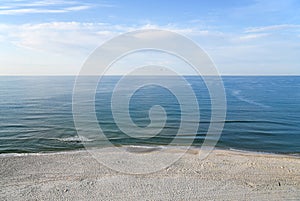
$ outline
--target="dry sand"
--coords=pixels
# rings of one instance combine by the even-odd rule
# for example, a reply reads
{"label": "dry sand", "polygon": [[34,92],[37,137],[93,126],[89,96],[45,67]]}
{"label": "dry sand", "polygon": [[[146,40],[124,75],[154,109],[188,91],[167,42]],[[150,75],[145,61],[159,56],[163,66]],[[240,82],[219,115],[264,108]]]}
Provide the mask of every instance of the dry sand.
{"label": "dry sand", "polygon": [[134,175],[117,172],[99,164],[87,151],[80,151],[51,154],[30,155],[0,155],[0,200],[107,200],[300,200],[300,158],[289,156],[239,152],[235,151],[215,150],[204,160],[198,160],[197,150],[192,150],[172,165],[158,172],[144,175]]}

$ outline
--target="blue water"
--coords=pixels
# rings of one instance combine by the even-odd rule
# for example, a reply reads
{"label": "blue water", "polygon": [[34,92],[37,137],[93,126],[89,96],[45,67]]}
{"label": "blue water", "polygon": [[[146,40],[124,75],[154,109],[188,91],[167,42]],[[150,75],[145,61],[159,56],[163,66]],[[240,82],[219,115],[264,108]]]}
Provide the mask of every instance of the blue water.
{"label": "blue water", "polygon": [[[72,94],[75,78],[71,76],[42,76],[38,77],[22,76],[1,76],[0,81],[0,153],[47,152],[82,149],[83,143],[94,143],[92,138],[84,137],[78,137],[74,124],[72,112]],[[230,148],[244,150],[275,153],[294,154],[300,154],[300,77],[294,76],[224,76],[223,80],[226,92],[227,104],[227,115],[223,131],[217,147],[226,149]],[[130,137],[120,130],[114,120],[110,106],[112,92],[119,77],[105,77],[99,85],[95,96],[97,119],[99,125],[109,140],[116,145],[168,145],[176,134],[180,125],[181,118],[180,104],[174,95],[166,89],[156,86],[144,86],[131,97],[130,104],[130,114],[133,122],[140,127],[145,127],[150,123],[148,112],[153,105],[160,105],[166,110],[167,118],[165,126],[157,136],[147,139],[138,139]],[[197,96],[200,112],[199,129],[194,140],[193,146],[201,146],[207,132],[211,116],[211,103],[207,88],[200,77],[187,76],[187,80]],[[179,145],[185,145],[185,140],[195,136],[187,132]],[[87,79],[86,86],[90,84]],[[99,147],[99,142],[94,144]]]}

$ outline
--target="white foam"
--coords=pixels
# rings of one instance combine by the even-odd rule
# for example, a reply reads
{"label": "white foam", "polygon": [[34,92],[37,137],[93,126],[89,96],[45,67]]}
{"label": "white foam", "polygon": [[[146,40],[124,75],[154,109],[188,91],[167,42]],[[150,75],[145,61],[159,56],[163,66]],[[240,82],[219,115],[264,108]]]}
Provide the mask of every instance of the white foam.
{"label": "white foam", "polygon": [[83,136],[73,136],[75,137],[60,138],[56,138],[57,140],[67,142],[90,142],[94,140],[87,138]]}

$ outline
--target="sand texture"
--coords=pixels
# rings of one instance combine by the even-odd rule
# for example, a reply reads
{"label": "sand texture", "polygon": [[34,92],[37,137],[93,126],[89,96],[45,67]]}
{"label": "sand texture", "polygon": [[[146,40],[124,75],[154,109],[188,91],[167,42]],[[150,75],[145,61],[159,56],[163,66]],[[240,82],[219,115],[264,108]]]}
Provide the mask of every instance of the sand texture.
{"label": "sand texture", "polygon": [[172,165],[160,171],[151,174],[139,175],[126,174],[114,171],[99,163],[87,151],[78,151],[52,154],[28,155],[0,155],[0,200],[116,200],[300,200],[300,159],[296,157],[280,155],[263,154],[221,150],[215,150],[204,160],[198,160],[197,150],[192,150]]}

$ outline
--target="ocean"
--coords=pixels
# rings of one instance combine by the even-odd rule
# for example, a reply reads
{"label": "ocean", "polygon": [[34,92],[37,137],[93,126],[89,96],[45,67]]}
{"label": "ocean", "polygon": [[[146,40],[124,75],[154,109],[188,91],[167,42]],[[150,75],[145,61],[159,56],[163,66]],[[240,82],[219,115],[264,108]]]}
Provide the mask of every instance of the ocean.
{"label": "ocean", "polygon": [[[78,136],[73,119],[72,106],[72,95],[76,76],[0,76],[0,153],[28,153],[51,152],[84,149],[83,143],[96,147],[102,144],[86,136]],[[219,140],[216,147],[222,149],[232,149],[270,153],[291,154],[300,155],[300,76],[222,76],[226,94],[227,108],[225,123]],[[142,129],[151,123],[149,116],[149,109],[156,104],[165,109],[166,116],[165,123],[158,134],[152,137],[135,138],[123,132],[115,121],[111,108],[111,100],[113,91],[120,76],[105,76],[98,86],[95,95],[95,108],[97,119],[97,123],[109,141],[116,146],[129,145],[143,145],[168,146],[179,130],[181,121],[191,121],[187,119],[181,119],[181,111],[180,102],[168,89],[155,85],[143,86],[132,95],[129,106],[129,112],[132,122]],[[200,116],[199,121],[189,123],[199,125],[198,131],[194,133],[181,133],[182,141],[178,142],[177,146],[186,146],[186,139],[193,139],[193,146],[200,147],[207,133],[211,117],[211,102],[208,89],[200,76],[186,76],[185,78],[195,93],[198,103]],[[158,77],[154,79],[170,79],[167,77]],[[87,78],[85,86],[89,87],[89,79]],[[117,90],[128,90],[125,86]],[[158,127],[161,120],[156,118]],[[130,125],[124,125],[130,131]],[[185,90],[180,94],[185,96]],[[133,79],[145,79],[137,77]],[[87,120],[86,124],[92,123]]]}

